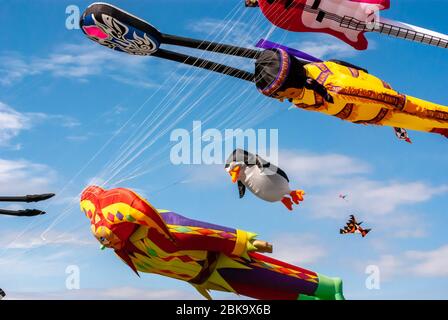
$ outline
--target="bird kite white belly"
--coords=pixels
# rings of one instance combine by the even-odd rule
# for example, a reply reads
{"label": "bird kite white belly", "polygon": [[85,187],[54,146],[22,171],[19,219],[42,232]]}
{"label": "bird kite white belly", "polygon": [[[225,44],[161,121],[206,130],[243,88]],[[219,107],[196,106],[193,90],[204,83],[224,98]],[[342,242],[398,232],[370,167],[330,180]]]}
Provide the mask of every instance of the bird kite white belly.
{"label": "bird kite white belly", "polygon": [[256,196],[268,202],[282,202],[289,210],[293,210],[293,204],[298,204],[303,201],[304,191],[300,190],[291,190],[288,177],[284,171],[276,166],[266,161],[259,156],[237,148],[230,156],[226,163],[226,170],[231,175],[233,183],[238,183],[240,198],[244,198],[246,187]]}

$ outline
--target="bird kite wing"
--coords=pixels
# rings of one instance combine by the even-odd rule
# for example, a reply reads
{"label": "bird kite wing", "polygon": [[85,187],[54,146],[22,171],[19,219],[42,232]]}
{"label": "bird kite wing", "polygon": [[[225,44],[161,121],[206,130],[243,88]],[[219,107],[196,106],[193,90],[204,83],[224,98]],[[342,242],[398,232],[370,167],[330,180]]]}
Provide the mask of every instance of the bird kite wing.
{"label": "bird kite wing", "polygon": [[354,225],[358,224],[354,215],[350,215],[350,219],[348,223],[349,224],[354,224]]}
{"label": "bird kite wing", "polygon": [[238,181],[238,185],[239,195],[240,199],[244,198],[246,191],[246,186],[240,181]]}

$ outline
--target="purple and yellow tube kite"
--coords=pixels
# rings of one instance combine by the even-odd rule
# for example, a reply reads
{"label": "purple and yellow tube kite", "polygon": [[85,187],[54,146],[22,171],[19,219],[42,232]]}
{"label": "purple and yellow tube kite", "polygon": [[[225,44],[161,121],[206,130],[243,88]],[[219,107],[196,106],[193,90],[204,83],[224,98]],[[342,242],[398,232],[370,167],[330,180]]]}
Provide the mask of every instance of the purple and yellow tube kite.
{"label": "purple and yellow tube kite", "polygon": [[204,297],[211,299],[209,291],[213,290],[233,293],[257,299],[270,300],[280,299],[285,300],[343,300],[342,281],[337,278],[330,278],[314,272],[270,258],[258,252],[272,252],[272,246],[264,241],[256,240],[256,234],[238,229],[224,227],[187,218],[170,211],[157,210],[148,202],[133,191],[126,189],[113,189],[108,191],[96,186],[90,186],[81,195],[81,209],[90,220],[92,233],[104,247],[110,248],[135,272],[152,273],[188,282],[196,288]]}

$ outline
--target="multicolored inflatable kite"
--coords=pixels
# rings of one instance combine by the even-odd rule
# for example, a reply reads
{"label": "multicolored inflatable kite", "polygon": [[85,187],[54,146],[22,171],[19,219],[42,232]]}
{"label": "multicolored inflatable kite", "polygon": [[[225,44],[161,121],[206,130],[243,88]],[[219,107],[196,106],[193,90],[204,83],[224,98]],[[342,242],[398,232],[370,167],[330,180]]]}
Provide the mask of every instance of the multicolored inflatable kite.
{"label": "multicolored inflatable kite", "polygon": [[[256,84],[261,93],[269,97],[292,102],[297,108],[318,112],[345,120],[356,124],[388,126],[397,129],[407,129],[437,133],[448,137],[448,107],[422,100],[399,92],[393,89],[391,85],[372,75],[362,68],[339,61],[327,61],[308,63],[301,62],[281,47],[262,52],[256,63]],[[406,137],[402,140],[410,141],[406,131]]]}
{"label": "multicolored inflatable kite", "polygon": [[335,278],[331,278],[262,255],[258,252],[272,252],[272,246],[265,242],[257,240],[254,233],[193,220],[169,211],[157,210],[149,203],[133,191],[119,188],[107,191],[99,187],[90,186],[81,194],[81,209],[89,219],[93,234],[104,247],[111,248],[135,273],[142,272],[158,274],[190,283],[205,297],[210,299],[209,290],[228,292],[258,299],[306,300],[319,299],[339,300],[344,299],[342,291],[342,280]]}
{"label": "multicolored inflatable kite", "polygon": [[[163,34],[147,22],[113,6],[103,3],[94,3],[84,12],[80,24],[83,31],[91,40],[109,48],[134,55],[154,56],[198,67],[255,83],[262,94],[280,100],[289,100],[298,108],[330,115],[357,124],[367,124],[393,127],[396,134],[400,132],[400,139],[410,142],[406,129],[436,133],[448,137],[448,107],[429,102],[403,94],[395,90],[386,82],[372,75],[366,70],[345,62],[336,60],[322,61],[303,52],[263,40],[258,45],[263,51]],[[163,44],[180,46],[247,58],[255,60],[255,74],[211,61],[159,48]]]}
{"label": "multicolored inflatable kite", "polygon": [[317,32],[330,34],[340,39],[358,50],[364,50],[368,48],[368,42],[365,36],[365,32],[375,32],[403,39],[448,49],[448,35],[443,34],[408,24],[382,18],[379,13],[390,8],[390,0],[270,0],[246,0],[246,6],[251,7],[259,6],[262,12],[271,23],[285,30],[296,32]]}

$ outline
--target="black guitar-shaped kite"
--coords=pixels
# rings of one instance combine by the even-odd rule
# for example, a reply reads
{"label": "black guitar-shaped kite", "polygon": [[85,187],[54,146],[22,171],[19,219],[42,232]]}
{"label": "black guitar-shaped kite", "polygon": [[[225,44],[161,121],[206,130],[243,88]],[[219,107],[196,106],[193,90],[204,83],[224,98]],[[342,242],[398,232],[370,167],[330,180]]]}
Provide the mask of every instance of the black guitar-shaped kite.
{"label": "black guitar-shaped kite", "polygon": [[[0,202],[28,203],[45,201],[55,196],[55,194],[42,194],[40,195],[14,196],[8,196],[0,197]],[[45,214],[45,212],[36,209],[14,210],[6,210],[0,209],[0,215],[16,216],[21,217],[29,217],[41,215]]]}

